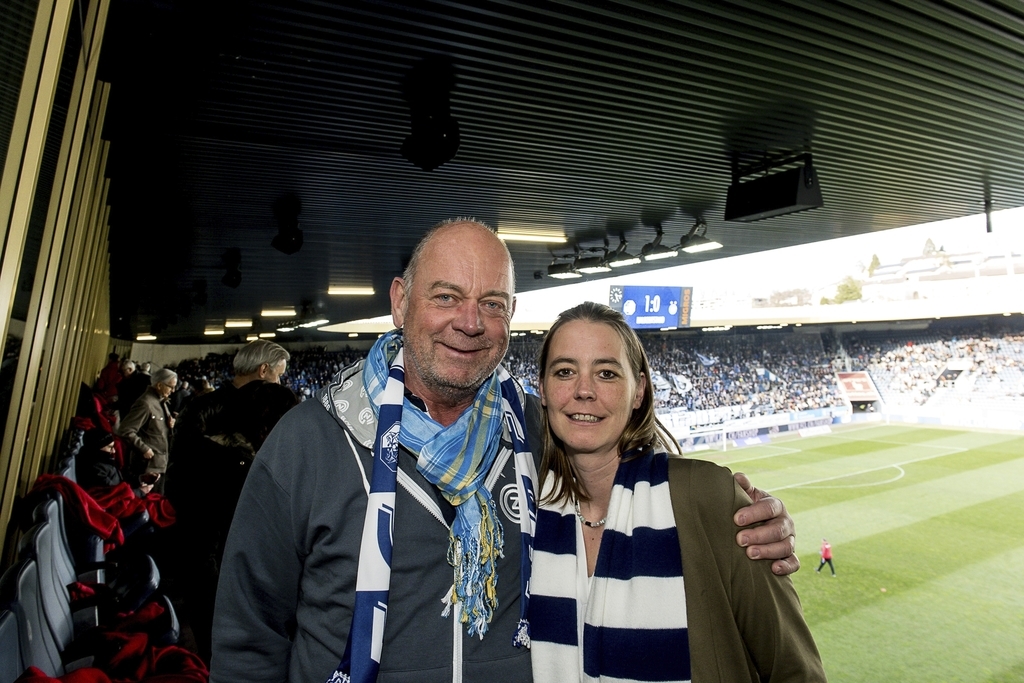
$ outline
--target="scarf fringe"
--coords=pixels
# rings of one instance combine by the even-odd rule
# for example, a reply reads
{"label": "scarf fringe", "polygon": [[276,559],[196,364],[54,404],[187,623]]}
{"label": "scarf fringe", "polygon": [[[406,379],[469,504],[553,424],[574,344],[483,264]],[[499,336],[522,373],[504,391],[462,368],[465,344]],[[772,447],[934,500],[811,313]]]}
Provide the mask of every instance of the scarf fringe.
{"label": "scarf fringe", "polygon": [[478,635],[482,639],[497,606],[497,560],[503,556],[504,537],[502,525],[497,515],[493,499],[481,500],[481,517],[478,534],[455,535],[454,528],[450,538],[448,561],[454,569],[454,585],[442,615],[447,617],[452,603],[462,603],[460,622],[468,625],[468,636]]}

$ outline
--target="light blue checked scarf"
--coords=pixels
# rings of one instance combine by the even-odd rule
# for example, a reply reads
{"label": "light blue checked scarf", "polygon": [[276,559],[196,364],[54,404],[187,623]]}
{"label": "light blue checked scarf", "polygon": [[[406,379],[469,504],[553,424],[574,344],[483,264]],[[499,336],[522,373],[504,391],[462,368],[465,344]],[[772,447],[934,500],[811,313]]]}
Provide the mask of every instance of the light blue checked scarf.
{"label": "light blue checked scarf", "polygon": [[530,646],[529,627],[526,617],[528,608],[532,542],[536,522],[535,467],[525,440],[525,420],[519,392],[514,380],[502,366],[479,388],[473,405],[447,429],[410,404],[404,395],[404,355],[401,331],[393,331],[381,337],[370,350],[363,372],[364,385],[378,421],[374,450],[374,463],[360,551],[353,620],[344,657],[328,683],[373,683],[379,669],[390,582],[392,529],[397,477],[399,443],[418,455],[417,469],[456,509],[456,518],[451,528],[448,561],[454,568],[454,583],[451,599],[470,635],[484,636],[496,605],[496,560],[502,555],[503,535],[493,499],[483,483],[498,454],[503,423],[511,436],[521,507],[521,618],[512,644]]}

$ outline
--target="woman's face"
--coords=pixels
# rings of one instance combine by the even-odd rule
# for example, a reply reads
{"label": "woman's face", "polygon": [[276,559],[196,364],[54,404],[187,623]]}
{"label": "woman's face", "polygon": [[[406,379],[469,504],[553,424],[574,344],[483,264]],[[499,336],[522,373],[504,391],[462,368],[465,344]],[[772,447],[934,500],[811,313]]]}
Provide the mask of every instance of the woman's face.
{"label": "woman's face", "polygon": [[547,362],[542,374],[540,390],[551,430],[563,443],[568,455],[575,456],[589,454],[617,457],[619,440],[633,411],[640,406],[643,396],[643,383],[638,383],[629,365],[624,347],[618,333],[606,324],[575,320],[561,326],[550,341]]}

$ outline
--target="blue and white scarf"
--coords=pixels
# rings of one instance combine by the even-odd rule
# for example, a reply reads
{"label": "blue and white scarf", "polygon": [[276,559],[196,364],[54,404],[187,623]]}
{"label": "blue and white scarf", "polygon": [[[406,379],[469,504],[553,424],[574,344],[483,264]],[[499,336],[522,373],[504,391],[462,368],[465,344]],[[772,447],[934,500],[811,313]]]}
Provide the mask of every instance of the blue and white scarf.
{"label": "blue and white scarf", "polygon": [[[535,467],[525,439],[525,422],[520,391],[514,379],[500,366],[478,391],[472,406],[447,429],[410,404],[405,395],[404,351],[399,330],[380,337],[371,350],[363,372],[364,386],[378,420],[373,449],[374,459],[359,556],[353,619],[343,660],[327,683],[373,683],[379,670],[389,595],[399,444],[418,455],[417,470],[456,507],[456,518],[451,530],[448,558],[454,569],[454,585],[449,597],[470,634],[483,637],[496,605],[496,563],[503,546],[502,530],[493,500],[484,482],[498,455],[503,425],[512,441],[519,500],[524,502],[521,509],[521,617],[512,644],[530,646],[530,633],[527,618],[534,529],[536,524]],[[442,613],[447,617],[451,604]]]}
{"label": "blue and white scarf", "polygon": [[[663,453],[619,462],[594,575],[588,579],[586,553],[574,501],[559,505],[541,504],[535,541],[533,588],[529,615],[533,640],[532,663],[535,683],[572,683],[578,681],[689,681],[691,677],[682,563],[669,488],[667,456]],[[542,501],[555,486],[550,475],[545,484]]]}

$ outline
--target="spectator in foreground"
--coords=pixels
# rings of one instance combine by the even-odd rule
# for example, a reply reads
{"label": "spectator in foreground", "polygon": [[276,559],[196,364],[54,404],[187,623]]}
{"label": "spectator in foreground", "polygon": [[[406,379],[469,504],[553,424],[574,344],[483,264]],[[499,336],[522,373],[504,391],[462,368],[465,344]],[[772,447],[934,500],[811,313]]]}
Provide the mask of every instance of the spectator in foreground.
{"label": "spectator in foreground", "polygon": [[[528,649],[512,647],[513,636],[524,645],[528,634],[525,590],[529,584],[535,463],[524,438],[533,425],[525,420],[522,391],[500,363],[507,349],[514,302],[513,268],[509,252],[492,230],[476,221],[456,219],[434,226],[417,245],[403,276],[394,279],[391,289],[392,314],[398,329],[378,338],[366,361],[341,370],[320,396],[289,411],[266,441],[247,478],[226,545],[215,618],[211,682],[276,681],[374,680],[377,675],[432,683],[463,675],[466,681],[526,682],[532,678]],[[760,548],[761,556],[792,557],[791,523],[786,517],[740,534],[779,544]],[[745,512],[763,520],[780,509],[771,499]]]}
{"label": "spectator in foreground", "polygon": [[666,450],[679,454],[676,442],[655,416],[650,364],[639,340],[618,311],[589,301],[562,313],[551,327],[540,355],[540,389],[546,426],[529,616],[532,632],[533,679],[535,683],[571,683],[596,680],[663,681],[825,681],[824,670],[791,580],[773,575],[768,564],[750,562],[734,542],[733,514],[751,502],[726,468],[704,461],[669,457]]}

